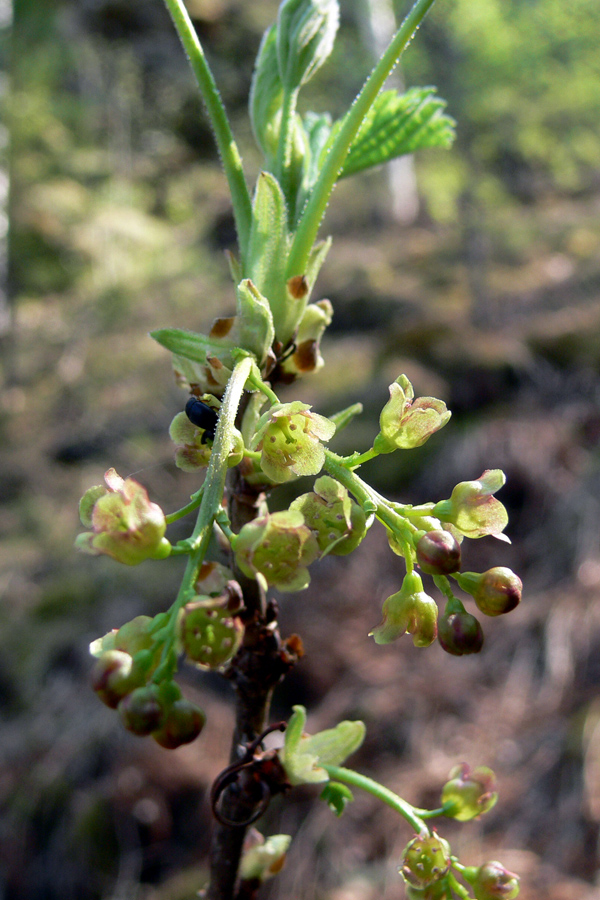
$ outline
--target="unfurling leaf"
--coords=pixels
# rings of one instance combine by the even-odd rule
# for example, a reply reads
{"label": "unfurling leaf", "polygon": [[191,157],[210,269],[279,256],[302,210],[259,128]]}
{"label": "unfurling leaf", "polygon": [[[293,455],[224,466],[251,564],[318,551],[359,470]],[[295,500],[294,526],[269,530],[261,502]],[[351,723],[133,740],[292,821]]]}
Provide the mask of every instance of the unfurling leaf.
{"label": "unfurling leaf", "polygon": [[[363,170],[389,161],[397,157],[415,152],[421,149],[433,147],[449,147],[454,139],[454,120],[443,113],[446,103],[443,99],[436,97],[434,88],[413,88],[401,95],[394,91],[386,91],[378,96],[350,149],[339,177],[343,178]],[[342,120],[334,125],[329,143],[336,136]]]}

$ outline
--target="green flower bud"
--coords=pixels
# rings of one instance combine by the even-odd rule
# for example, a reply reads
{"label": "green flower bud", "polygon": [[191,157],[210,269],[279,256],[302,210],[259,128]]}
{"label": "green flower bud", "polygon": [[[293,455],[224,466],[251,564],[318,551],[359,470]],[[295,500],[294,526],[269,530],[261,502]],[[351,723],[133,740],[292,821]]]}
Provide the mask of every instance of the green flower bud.
{"label": "green flower bud", "polygon": [[335,425],[326,418],[317,414],[309,412],[311,407],[298,401],[285,404],[277,404],[261,417],[257,425],[257,430],[252,443],[252,449],[261,451],[261,466],[266,476],[276,483],[288,481],[295,475],[314,475],[320,472],[324,464],[325,454],[321,441],[328,441],[335,432]]}
{"label": "green flower bud", "polygon": [[295,343],[296,350],[281,365],[282,371],[288,375],[302,375],[319,370],[325,364],[320,352],[320,344],[324,331],[331,322],[333,313],[333,308],[331,302],[325,299],[307,306],[299,325]]}
{"label": "green flower bud", "polygon": [[438,622],[438,640],[443,649],[448,653],[457,656],[467,655],[477,653],[482,649],[484,638],[483,631],[478,620],[463,608],[449,611],[447,607]]}
{"label": "green flower bud", "polygon": [[413,636],[413,644],[417,647],[427,647],[435,640],[437,633],[437,620],[438,610],[435,601],[423,591],[422,579],[413,571],[405,576],[401,590],[387,598],[383,605],[383,621],[370,634],[378,644],[388,644],[407,632]]}
{"label": "green flower bud", "polygon": [[277,24],[277,54],[280,78],[284,88],[294,91],[306,83],[323,64],[331,53],[339,22],[339,9],[337,0],[284,0],[279,9]]}
{"label": "green flower bud", "polygon": [[425,889],[440,881],[450,869],[450,847],[447,841],[434,834],[426,837],[418,835],[410,841],[404,850],[402,864],[399,870],[407,884],[417,889]]}
{"label": "green flower bud", "polygon": [[158,685],[152,684],[137,688],[122,699],[118,706],[118,711],[125,728],[135,734],[141,736],[148,735],[162,726],[166,713],[165,704]]}
{"label": "green flower bud", "polygon": [[462,589],[473,596],[477,606],[484,615],[493,617],[510,612],[520,603],[522,592],[522,583],[519,577],[507,567],[494,567],[481,574],[471,572],[461,573],[456,576],[457,582]]}
{"label": "green flower bud", "polygon": [[518,876],[508,870],[497,861],[489,861],[475,871],[474,877],[467,877],[473,887],[476,900],[513,900],[518,896],[520,889]]}
{"label": "green flower bud", "polygon": [[114,645],[117,650],[125,651],[133,656],[140,651],[149,649],[153,646],[154,642],[150,629],[153,623],[153,618],[141,614],[125,624],[118,630],[114,636]]}
{"label": "green flower bud", "polygon": [[93,530],[79,535],[76,541],[76,548],[91,555],[105,554],[127,565],[135,565],[149,558],[164,558],[170,554],[171,545],[165,537],[166,525],[164,514],[157,504],[151,503],[144,487],[129,477],[124,480],[111,468],[105,475],[107,489],[100,494],[97,487],[92,489],[97,497],[90,510],[90,491],[83,496],[82,503]]}
{"label": "green flower bud", "polygon": [[459,821],[468,821],[482,815],[492,809],[498,798],[496,790],[496,780],[494,772],[486,767],[470,768],[468,764],[464,763],[453,768],[449,775],[449,780],[442,789],[441,802],[444,809],[444,814]]}
{"label": "green flower bud", "polygon": [[239,875],[242,881],[251,880],[256,880],[262,883],[279,873],[285,864],[286,854],[291,842],[291,836],[283,834],[273,835],[265,840],[264,836],[253,828],[245,842],[243,854],[240,865]]}
{"label": "green flower bud", "polygon": [[230,594],[215,598],[205,597],[186,605],[181,612],[178,623],[178,635],[181,647],[187,658],[192,661],[200,668],[209,670],[218,669],[231,660],[239,648],[244,634],[244,627],[239,617],[231,614],[229,604]]}
{"label": "green flower bud", "polygon": [[233,548],[238,566],[245,574],[262,582],[264,586],[271,585],[283,591],[293,592],[301,590],[308,586],[310,579],[307,567],[319,556],[319,549],[317,541],[311,530],[304,524],[304,519],[301,513],[292,510],[265,515],[245,524],[233,543]]}
{"label": "green flower bud", "polygon": [[179,698],[168,707],[165,718],[160,728],[151,732],[152,737],[158,744],[167,749],[174,749],[184,744],[192,742],[199,736],[206,722],[206,717],[203,710],[184,698]]}
{"label": "green flower bud", "polygon": [[414,400],[414,389],[406,375],[402,375],[389,387],[390,397],[380,415],[380,432],[374,442],[374,449],[380,453],[390,453],[397,449],[411,449],[423,445],[432,435],[446,424],[451,416],[444,402],[430,397],[425,397]]}
{"label": "green flower bud", "polygon": [[443,521],[452,523],[461,533],[470,538],[477,538],[487,535],[499,535],[509,522],[505,506],[492,495],[505,484],[506,478],[501,470],[495,470],[486,470],[478,480],[459,483],[453,490],[450,499],[438,502],[433,509],[433,514]]}
{"label": "green flower bud", "polygon": [[426,532],[416,543],[416,555],[417,563],[423,572],[432,575],[446,575],[459,571],[461,563],[461,550],[460,545],[454,536],[449,531],[439,530]]}
{"label": "green flower bud", "polygon": [[359,545],[367,531],[366,517],[362,508],[351,499],[346,489],[331,477],[323,476],[315,481],[313,492],[302,495],[292,502],[289,510],[296,510],[302,513],[305,523],[313,532],[318,542],[321,553],[330,553],[334,555],[348,555]]}
{"label": "green flower bud", "polygon": [[133,665],[131,654],[117,650],[107,650],[100,654],[93,668],[91,676],[92,687],[102,702],[109,707],[115,709],[126,695],[144,683],[144,676],[141,670]]}

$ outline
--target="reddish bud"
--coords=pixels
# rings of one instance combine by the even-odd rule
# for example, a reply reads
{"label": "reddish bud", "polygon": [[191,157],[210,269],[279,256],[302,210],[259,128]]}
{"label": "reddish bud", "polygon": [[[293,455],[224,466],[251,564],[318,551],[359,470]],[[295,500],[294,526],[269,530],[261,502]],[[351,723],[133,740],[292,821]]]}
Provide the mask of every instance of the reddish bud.
{"label": "reddish bud", "polygon": [[480,611],[489,616],[496,616],[510,612],[518,605],[521,599],[522,585],[520,578],[507,567],[494,567],[481,574],[477,573],[463,573],[458,575],[456,579],[461,588],[472,595]]}
{"label": "reddish bud", "polygon": [[109,707],[115,709],[127,694],[143,683],[143,676],[133,665],[132,657],[128,653],[117,650],[109,650],[102,653],[97,660],[92,671],[91,678],[92,687],[101,701]]}
{"label": "reddish bud", "polygon": [[484,637],[480,622],[473,616],[463,609],[449,613],[445,611],[438,621],[438,639],[441,646],[447,653],[457,656],[467,655],[477,653],[483,648]]}
{"label": "reddish bud", "polygon": [[160,728],[164,719],[165,709],[159,693],[159,689],[157,685],[152,684],[138,688],[130,693],[119,703],[118,710],[123,723],[126,729],[139,736],[145,736]]}
{"label": "reddish bud", "polygon": [[416,545],[417,563],[423,572],[432,575],[447,575],[459,571],[461,563],[461,549],[457,540],[449,531],[435,530],[422,535]]}
{"label": "reddish bud", "polygon": [[184,744],[192,742],[201,732],[207,718],[202,710],[184,698],[180,698],[172,704],[160,729],[152,732],[152,736],[156,742],[166,749],[174,749]]}

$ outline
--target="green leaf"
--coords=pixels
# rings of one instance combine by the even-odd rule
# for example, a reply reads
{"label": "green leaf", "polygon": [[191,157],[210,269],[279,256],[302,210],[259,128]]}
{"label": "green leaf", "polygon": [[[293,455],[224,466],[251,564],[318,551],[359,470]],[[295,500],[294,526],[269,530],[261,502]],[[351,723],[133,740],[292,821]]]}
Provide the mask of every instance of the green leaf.
{"label": "green leaf", "polygon": [[283,87],[279,73],[276,39],[277,39],[276,28],[274,24],[264,35],[258,54],[251,84],[249,103],[250,115],[253,131],[257,142],[267,158],[274,158],[276,154],[279,132],[280,115],[283,97]]}
{"label": "green leaf", "polygon": [[260,366],[263,362],[274,340],[274,327],[272,314],[267,300],[258,290],[250,279],[245,279],[237,286],[237,314],[241,348],[242,347],[254,354]]}
{"label": "green leaf", "polygon": [[328,803],[330,809],[337,817],[341,816],[345,809],[346,805],[354,800],[353,793],[344,783],[329,781],[325,786],[319,798]]}
{"label": "green leaf", "polygon": [[210,338],[202,334],[175,328],[167,328],[151,332],[150,336],[162,346],[173,353],[181,357],[205,365],[208,356],[216,356],[224,363],[231,364],[230,352],[236,344],[224,338]]}
{"label": "green leaf", "polygon": [[339,22],[339,6],[337,0],[284,0],[279,9],[277,25],[277,50],[280,78],[286,90],[295,90],[307,82],[328,58],[332,50]]}
{"label": "green leaf", "polygon": [[307,711],[301,706],[293,706],[294,713],[287,726],[284,746],[279,752],[281,762],[284,767],[288,779],[292,785],[328,781],[328,775],[322,766],[327,765],[339,766],[361,745],[365,734],[365,724],[360,721],[343,721],[334,728],[323,731],[311,736],[303,734]]}
{"label": "green leaf", "polygon": [[[343,178],[368,168],[379,165],[397,157],[430,147],[449,147],[454,139],[454,120],[443,113],[446,103],[435,95],[435,88],[413,88],[401,95],[394,91],[383,92],[377,97],[348,153],[339,177]],[[332,142],[341,127],[341,119],[334,125],[328,144]]]}
{"label": "green leaf", "polygon": [[287,210],[283,193],[275,177],[266,171],[259,174],[253,205],[253,213],[248,255],[248,276],[261,294],[267,298],[272,312],[276,337],[285,344],[292,335],[296,322],[287,322],[291,312],[295,313],[288,300],[285,277],[288,245]]}

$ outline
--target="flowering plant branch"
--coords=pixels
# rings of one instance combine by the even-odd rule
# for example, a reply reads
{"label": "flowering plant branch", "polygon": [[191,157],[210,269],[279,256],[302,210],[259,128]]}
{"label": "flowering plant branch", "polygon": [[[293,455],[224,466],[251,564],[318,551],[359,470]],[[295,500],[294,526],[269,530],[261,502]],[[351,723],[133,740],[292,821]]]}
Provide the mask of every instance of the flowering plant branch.
{"label": "flowering plant branch", "polygon": [[[284,0],[260,47],[250,93],[250,117],[265,162],[251,198],[228,119],[209,67],[182,0],[165,0],[200,86],[231,192],[240,253],[230,258],[237,314],[217,319],[207,335],[166,327],[151,335],[171,354],[178,380],[188,388],[188,402],[170,426],[178,466],[189,473],[207,472],[186,506],[165,516],[138,483],[108,470],[105,486],[90,487],[81,502],[81,519],[90,530],[76,540],[79,550],[131,565],[172,555],[188,556],[180,588],[169,609],[153,617],[141,616],[93,642],[93,685],[101,700],[117,710],[126,728],[169,749],[197,739],[206,720],[203,711],[184,698],[175,678],[182,658],[201,669],[221,672],[236,692],[236,723],[229,763],[213,786],[214,829],[207,900],[236,900],[255,896],[261,883],[279,870],[290,839],[283,834],[245,844],[248,826],[262,815],[272,796],[300,784],[323,784],[322,797],[339,816],[358,787],[395,809],[415,833],[405,849],[399,868],[409,898],[514,898],[518,892],[517,878],[494,861],[472,869],[461,864],[427,822],[440,815],[466,821],[489,811],[497,799],[493,772],[461,765],[452,770],[438,809],[421,811],[377,782],[341,765],[362,743],[365,728],[362,722],[345,722],[315,735],[304,734],[306,711],[297,705],[287,724],[267,725],[272,691],[304,652],[299,637],[281,638],[271,588],[298,593],[310,583],[310,566],[323,556],[351,554],[376,520],[383,526],[392,552],[403,558],[406,571],[397,591],[383,602],[383,621],[370,632],[377,644],[389,643],[409,632],[416,647],[426,647],[436,640],[453,656],[480,652],[484,641],[481,625],[453,592],[451,577],[484,615],[494,617],[512,610],[521,600],[521,581],[501,565],[483,573],[461,572],[461,542],[490,535],[501,538],[509,517],[495,494],[506,480],[500,470],[488,470],[477,480],[458,483],[449,498],[413,506],[382,497],[358,472],[363,463],[382,455],[420,447],[449,422],[451,413],[441,399],[416,396],[405,374],[392,383],[372,445],[341,458],[325,445],[363,409],[358,403],[327,419],[299,399],[282,403],[276,391],[323,366],[319,344],[334,312],[328,300],[309,301],[331,241],[317,241],[322,217],[337,180],[407,153],[452,142],[453,123],[430,88],[382,92],[382,87],[434,0],[417,0],[345,116],[335,123],[326,115],[299,113],[300,90],[330,56],[339,20],[338,0]],[[296,497],[285,512],[269,512],[268,495],[273,487],[301,476],[318,476],[311,491]],[[198,511],[190,536],[172,546],[165,534],[169,524]],[[285,729],[284,745],[278,750],[263,749],[265,733]],[[436,599],[426,593],[422,576],[431,577],[445,605],[440,614]],[[216,534],[225,554],[209,559],[209,545]]]}

